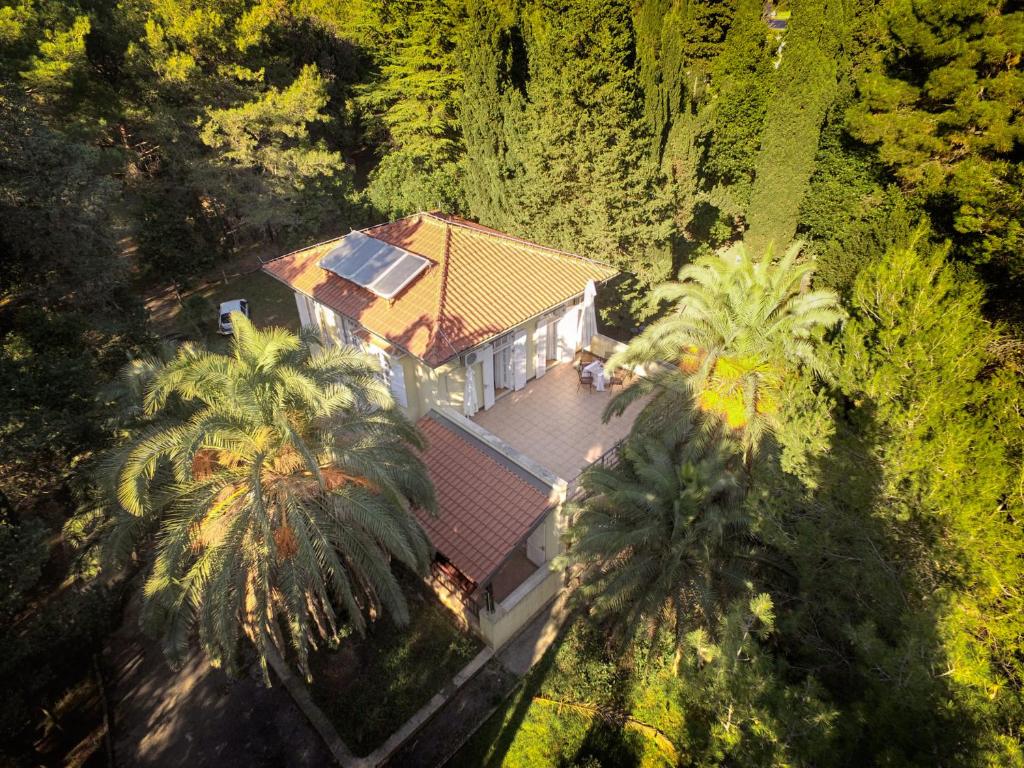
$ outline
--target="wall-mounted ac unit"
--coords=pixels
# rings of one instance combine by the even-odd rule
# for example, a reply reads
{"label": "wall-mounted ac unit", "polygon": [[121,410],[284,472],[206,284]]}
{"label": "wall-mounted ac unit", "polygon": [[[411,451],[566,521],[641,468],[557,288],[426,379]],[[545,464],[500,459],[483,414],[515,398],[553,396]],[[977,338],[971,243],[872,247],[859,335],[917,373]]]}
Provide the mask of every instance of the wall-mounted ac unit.
{"label": "wall-mounted ac unit", "polygon": [[474,364],[478,361],[479,357],[479,353],[475,351],[471,351],[463,355],[463,365],[466,367],[470,366]]}

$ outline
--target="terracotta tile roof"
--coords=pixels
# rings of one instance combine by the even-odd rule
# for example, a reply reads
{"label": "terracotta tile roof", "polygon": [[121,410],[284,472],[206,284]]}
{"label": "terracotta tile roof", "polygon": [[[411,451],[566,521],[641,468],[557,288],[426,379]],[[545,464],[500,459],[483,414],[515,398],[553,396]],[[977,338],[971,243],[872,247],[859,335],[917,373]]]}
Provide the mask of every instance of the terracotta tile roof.
{"label": "terracotta tile roof", "polygon": [[587,280],[603,281],[617,274],[615,268],[568,253],[537,245],[458,218],[436,213],[421,213],[397,221],[361,230],[369,235],[427,258],[432,264],[395,298],[389,301],[320,267],[318,261],[337,244],[338,238],[275,259],[262,268],[272,276],[395,344],[433,367],[583,292]]}
{"label": "terracotta tile roof", "polygon": [[416,514],[435,548],[467,577],[478,584],[489,578],[552,505],[549,495],[517,474],[456,427],[427,415],[417,423],[427,442],[423,457],[437,492],[439,513],[436,518],[419,510]]}

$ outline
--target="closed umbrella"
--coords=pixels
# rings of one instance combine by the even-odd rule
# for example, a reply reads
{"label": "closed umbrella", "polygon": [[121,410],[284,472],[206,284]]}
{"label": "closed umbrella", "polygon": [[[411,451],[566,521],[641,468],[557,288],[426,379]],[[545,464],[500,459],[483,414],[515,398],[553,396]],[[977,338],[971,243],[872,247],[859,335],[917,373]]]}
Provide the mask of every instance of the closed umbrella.
{"label": "closed umbrella", "polygon": [[579,320],[577,347],[582,348],[589,347],[593,336],[597,333],[596,310],[595,306],[596,294],[596,283],[590,279],[585,288],[582,309]]}
{"label": "closed umbrella", "polygon": [[471,416],[475,414],[478,409],[478,403],[475,382],[475,376],[473,366],[466,367],[466,374],[464,388],[464,401],[463,408],[465,416]]}

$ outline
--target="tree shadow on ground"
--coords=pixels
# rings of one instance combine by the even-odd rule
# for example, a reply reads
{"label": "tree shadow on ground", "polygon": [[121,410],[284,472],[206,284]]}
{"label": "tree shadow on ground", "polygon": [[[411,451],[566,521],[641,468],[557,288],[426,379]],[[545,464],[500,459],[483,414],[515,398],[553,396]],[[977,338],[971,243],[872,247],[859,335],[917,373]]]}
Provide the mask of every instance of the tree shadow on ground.
{"label": "tree shadow on ground", "polygon": [[[635,736],[625,728],[633,682],[632,656],[625,639],[611,639],[601,626],[592,623],[583,605],[575,600],[572,612],[549,649],[512,695],[514,702],[510,712],[495,724],[487,723],[476,737],[490,741],[484,765],[495,768],[504,764],[532,708],[542,699],[559,718],[588,718],[587,730],[575,750],[551,755],[549,766],[639,766],[640,756]],[[495,731],[491,734],[486,733],[489,726]]]}
{"label": "tree shadow on ground", "polygon": [[950,705],[955,699],[950,680],[940,672],[947,668],[939,623],[944,601],[933,599],[932,560],[941,531],[938,521],[923,519],[904,509],[903,494],[888,491],[879,448],[886,438],[888,425],[877,423],[874,404],[867,399],[854,403],[841,398],[831,413],[836,427],[825,449],[810,458],[802,475],[812,480],[809,488],[781,470],[778,450],[765,455],[761,484],[771,490],[760,503],[785,569],[764,576],[776,601],[778,630],[772,641],[789,683],[799,685],[812,678],[823,685],[839,714],[828,738],[828,752],[845,756],[838,764],[942,764],[957,755],[965,758],[975,750],[977,727]]}

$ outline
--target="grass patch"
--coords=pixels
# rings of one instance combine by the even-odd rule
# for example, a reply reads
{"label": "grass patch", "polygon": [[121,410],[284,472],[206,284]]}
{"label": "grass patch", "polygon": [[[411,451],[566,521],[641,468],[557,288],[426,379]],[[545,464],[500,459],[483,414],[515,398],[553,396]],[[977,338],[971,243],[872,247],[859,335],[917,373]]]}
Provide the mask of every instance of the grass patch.
{"label": "grass patch", "polygon": [[682,715],[669,690],[675,684],[669,668],[657,654],[632,657],[607,644],[601,629],[590,624],[586,617],[576,618],[542,660],[448,764],[449,768],[581,766],[666,767],[679,764],[678,743],[682,730]]}
{"label": "grass patch", "polygon": [[220,302],[237,299],[248,299],[252,319],[258,327],[280,326],[294,330],[299,328],[300,322],[292,290],[259,270],[202,285],[178,298],[172,291],[150,302],[151,319],[155,328],[163,335],[183,337],[204,343],[211,351],[226,352],[230,337],[221,336],[217,331],[218,316],[217,312]]}
{"label": "grass patch", "polygon": [[421,582],[409,576],[406,591],[410,606],[410,625],[402,630],[385,618],[370,627],[365,637],[351,636],[343,639],[336,650],[324,650],[314,655],[311,664],[314,679],[310,690],[314,700],[332,722],[343,740],[358,755],[368,754],[444,687],[455,673],[462,669],[483,647],[480,641],[457,627],[454,618]]}

